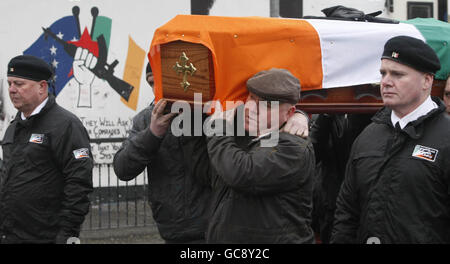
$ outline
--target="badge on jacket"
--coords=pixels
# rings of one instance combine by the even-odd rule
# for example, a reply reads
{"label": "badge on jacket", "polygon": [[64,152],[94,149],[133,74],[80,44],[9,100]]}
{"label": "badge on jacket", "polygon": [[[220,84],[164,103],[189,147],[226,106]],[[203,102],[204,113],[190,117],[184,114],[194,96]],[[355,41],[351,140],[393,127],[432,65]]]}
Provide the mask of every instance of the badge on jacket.
{"label": "badge on jacket", "polygon": [[29,140],[29,142],[38,144],[42,144],[44,140],[44,134],[32,134]]}
{"label": "badge on jacket", "polygon": [[88,148],[83,148],[75,150],[73,152],[75,159],[88,158],[89,158],[89,152]]}
{"label": "badge on jacket", "polygon": [[433,162],[435,161],[438,153],[438,150],[429,147],[418,145],[416,145],[412,154],[412,156],[418,158],[426,160]]}

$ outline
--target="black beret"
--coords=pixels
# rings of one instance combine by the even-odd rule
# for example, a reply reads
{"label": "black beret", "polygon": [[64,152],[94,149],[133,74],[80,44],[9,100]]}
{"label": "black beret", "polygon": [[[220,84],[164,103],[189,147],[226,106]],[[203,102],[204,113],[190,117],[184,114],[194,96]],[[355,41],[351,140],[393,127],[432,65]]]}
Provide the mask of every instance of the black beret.
{"label": "black beret", "polygon": [[258,96],[267,101],[277,101],[285,103],[296,104],[300,99],[300,92],[301,86],[299,80],[287,70],[285,69],[272,68],[272,69],[264,71],[258,72],[247,81],[247,87],[248,91]]}
{"label": "black beret", "polygon": [[52,77],[53,73],[53,69],[48,63],[41,59],[37,57],[29,55],[19,55],[10,60],[8,67],[7,76],[11,76],[18,77],[35,81],[48,80]]}
{"label": "black beret", "polygon": [[419,71],[426,73],[435,74],[440,68],[440,62],[434,50],[426,43],[419,39],[407,36],[398,36],[390,39],[386,42],[382,56],[382,59],[389,59],[397,62],[411,67]]}

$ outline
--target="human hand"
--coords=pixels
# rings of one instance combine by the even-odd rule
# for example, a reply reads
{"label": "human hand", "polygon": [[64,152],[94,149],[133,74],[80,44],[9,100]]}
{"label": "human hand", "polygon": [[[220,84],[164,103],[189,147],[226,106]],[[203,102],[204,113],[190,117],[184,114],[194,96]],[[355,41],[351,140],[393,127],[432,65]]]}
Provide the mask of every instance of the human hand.
{"label": "human hand", "polygon": [[151,116],[151,120],[149,128],[151,130],[152,134],[158,137],[161,137],[166,133],[171,121],[178,113],[172,113],[164,114],[164,110],[167,104],[167,101],[163,99],[160,99],[153,109]]}
{"label": "human hand", "polygon": [[287,121],[286,125],[283,127],[282,132],[286,132],[290,134],[299,136],[303,138],[307,138],[309,134],[308,119],[308,118],[305,114],[295,112]]}

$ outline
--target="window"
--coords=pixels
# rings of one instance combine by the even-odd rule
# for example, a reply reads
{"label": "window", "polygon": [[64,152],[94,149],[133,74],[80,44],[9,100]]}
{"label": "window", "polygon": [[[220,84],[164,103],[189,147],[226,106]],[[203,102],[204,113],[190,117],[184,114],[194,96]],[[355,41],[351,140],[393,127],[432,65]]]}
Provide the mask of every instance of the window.
{"label": "window", "polygon": [[408,2],[407,5],[408,14],[407,15],[407,19],[411,19],[419,17],[422,18],[428,18],[433,17],[433,3],[429,2]]}
{"label": "window", "polygon": [[214,3],[215,0],[191,0],[191,14],[200,15],[209,15],[209,11]]}
{"label": "window", "polygon": [[447,22],[448,20],[448,5],[447,0],[438,0],[438,18],[439,20]]}
{"label": "window", "polygon": [[279,15],[280,17],[291,18],[301,18],[303,15],[302,8],[303,10],[302,4],[303,0],[279,0]]}

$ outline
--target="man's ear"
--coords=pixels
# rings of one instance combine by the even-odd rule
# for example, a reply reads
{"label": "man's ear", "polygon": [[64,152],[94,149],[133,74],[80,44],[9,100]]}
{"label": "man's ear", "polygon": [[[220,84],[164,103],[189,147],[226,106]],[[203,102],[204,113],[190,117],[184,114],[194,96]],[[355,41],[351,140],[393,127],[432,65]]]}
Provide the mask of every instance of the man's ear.
{"label": "man's ear", "polygon": [[40,80],[39,86],[40,84],[39,90],[40,94],[47,94],[48,92],[48,85],[47,81],[42,80],[41,82]]}
{"label": "man's ear", "polygon": [[[295,106],[289,105],[291,104],[284,103],[280,105],[280,112],[283,116],[284,114],[284,120],[286,121],[290,119],[295,113]],[[281,115],[280,118],[282,118]]]}
{"label": "man's ear", "polygon": [[431,88],[434,80],[434,76],[431,74],[425,73],[424,85],[423,88],[424,90],[428,90],[428,88],[431,92]]}
{"label": "man's ear", "polygon": [[295,105],[289,105],[288,114],[288,118],[292,117],[295,113],[296,107],[295,109]]}

